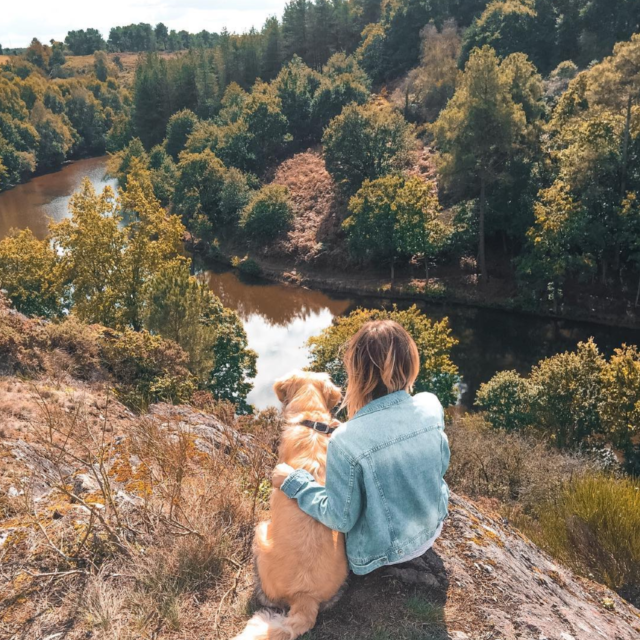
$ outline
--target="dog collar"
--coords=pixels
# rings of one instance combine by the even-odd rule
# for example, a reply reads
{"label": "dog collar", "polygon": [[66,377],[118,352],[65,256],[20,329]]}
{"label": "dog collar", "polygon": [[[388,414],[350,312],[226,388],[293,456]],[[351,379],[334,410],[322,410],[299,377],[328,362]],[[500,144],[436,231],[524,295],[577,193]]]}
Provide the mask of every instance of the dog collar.
{"label": "dog collar", "polygon": [[331,435],[338,427],[332,427],[325,423],[307,420],[302,420],[299,424],[314,430],[320,433]]}

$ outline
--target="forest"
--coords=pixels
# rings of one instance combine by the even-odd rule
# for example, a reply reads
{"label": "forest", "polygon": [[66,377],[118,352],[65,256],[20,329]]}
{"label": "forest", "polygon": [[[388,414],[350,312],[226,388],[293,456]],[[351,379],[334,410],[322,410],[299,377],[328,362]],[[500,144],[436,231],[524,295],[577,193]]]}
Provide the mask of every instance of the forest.
{"label": "forest", "polygon": [[[433,280],[434,273],[457,274],[462,282],[499,297],[486,286],[508,282],[510,305],[560,315],[577,294],[613,301],[620,316],[640,303],[640,34],[640,9],[635,2],[616,3],[615,9],[600,0],[533,0],[425,2],[414,0],[294,1],[287,4],[281,20],[271,17],[260,31],[191,35],[174,48],[166,25],[131,25],[112,29],[107,41],[94,29],[70,32],[64,43],[41,44],[36,38],[21,56],[8,56],[0,73],[0,189],[7,189],[37,173],[56,170],[68,159],[111,153],[110,170],[124,189],[130,171],[147,170],[157,200],[182,220],[192,238],[214,258],[229,252],[283,257],[293,263],[304,258],[290,239],[296,216],[289,188],[273,181],[274,170],[308,148],[319,155],[334,185],[338,220],[303,260],[319,268],[328,263],[367,270],[374,264],[405,275],[421,264],[424,278],[412,286],[425,295],[446,296],[446,278]],[[121,75],[121,51],[140,51],[133,77]],[[68,55],[88,53],[83,69],[68,65]],[[258,273],[259,265],[247,257],[243,267]]]}

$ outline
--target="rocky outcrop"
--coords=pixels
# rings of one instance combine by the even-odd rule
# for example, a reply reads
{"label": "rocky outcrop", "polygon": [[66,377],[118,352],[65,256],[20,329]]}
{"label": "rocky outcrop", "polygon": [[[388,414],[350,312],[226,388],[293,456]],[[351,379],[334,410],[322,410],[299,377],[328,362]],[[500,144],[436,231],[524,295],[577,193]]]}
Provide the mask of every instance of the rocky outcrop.
{"label": "rocky outcrop", "polygon": [[388,570],[389,574],[403,581],[415,582],[439,591],[450,607],[462,608],[458,623],[459,629],[449,630],[450,637],[475,639],[487,637],[518,640],[638,640],[640,636],[640,612],[604,586],[579,577],[556,563],[545,553],[504,521],[487,515],[465,499],[452,494],[449,519],[433,550],[420,559]]}

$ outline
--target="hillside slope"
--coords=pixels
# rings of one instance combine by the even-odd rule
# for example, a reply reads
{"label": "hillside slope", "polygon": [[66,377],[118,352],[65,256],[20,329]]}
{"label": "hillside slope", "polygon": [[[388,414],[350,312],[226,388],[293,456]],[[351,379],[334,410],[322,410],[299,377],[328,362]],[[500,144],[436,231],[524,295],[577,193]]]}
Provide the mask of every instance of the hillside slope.
{"label": "hillside slope", "polygon": [[[273,445],[279,421],[271,414],[271,445],[266,431],[230,424],[219,409],[153,405],[145,416],[137,416],[108,396],[104,388],[50,380],[28,383],[8,377],[0,380],[0,563],[0,636],[10,638],[183,638],[228,637],[245,623],[250,610],[253,578],[250,548],[252,521],[266,517],[264,495],[252,503],[236,501],[234,480],[239,480],[241,501],[250,493],[251,478],[256,474],[259,491],[274,457],[255,454]],[[640,612],[603,586],[581,578],[559,566],[511,526],[459,496],[452,495],[450,518],[434,550],[415,562],[351,579],[350,588],[336,607],[322,615],[310,639],[422,639],[631,640],[640,637]],[[83,449],[83,434],[93,437],[93,453]]]}

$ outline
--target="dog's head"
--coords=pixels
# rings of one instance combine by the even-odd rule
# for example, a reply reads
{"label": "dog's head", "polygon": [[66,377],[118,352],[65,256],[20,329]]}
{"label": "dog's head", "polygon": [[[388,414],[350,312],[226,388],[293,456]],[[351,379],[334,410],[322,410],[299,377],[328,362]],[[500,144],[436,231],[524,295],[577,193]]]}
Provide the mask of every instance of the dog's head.
{"label": "dog's head", "polygon": [[319,396],[323,401],[327,411],[331,411],[341,399],[341,391],[331,380],[329,374],[300,371],[294,371],[275,381],[274,390],[285,410],[295,412],[308,410],[308,404],[311,399]]}

